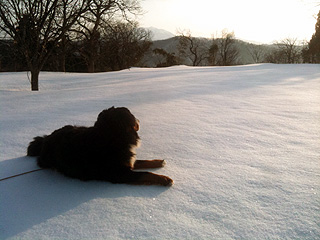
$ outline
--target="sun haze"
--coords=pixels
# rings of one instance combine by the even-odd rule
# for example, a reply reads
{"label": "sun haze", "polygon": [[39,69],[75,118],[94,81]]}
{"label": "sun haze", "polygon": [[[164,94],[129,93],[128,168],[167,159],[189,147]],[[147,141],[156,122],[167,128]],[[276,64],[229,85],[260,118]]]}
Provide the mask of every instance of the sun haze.
{"label": "sun haze", "polygon": [[145,13],[140,22],[143,27],[154,27],[167,30],[175,34],[180,30],[190,30],[193,36],[210,37],[217,35],[224,29],[234,32],[237,38],[249,41],[264,43],[269,43],[289,37],[301,40],[309,40],[314,32],[314,28],[316,21],[315,16],[320,9],[320,6],[312,0],[270,0],[266,1],[246,0],[241,1],[235,0],[213,1],[215,0],[199,0],[195,1],[187,0],[143,0],[142,6]]}

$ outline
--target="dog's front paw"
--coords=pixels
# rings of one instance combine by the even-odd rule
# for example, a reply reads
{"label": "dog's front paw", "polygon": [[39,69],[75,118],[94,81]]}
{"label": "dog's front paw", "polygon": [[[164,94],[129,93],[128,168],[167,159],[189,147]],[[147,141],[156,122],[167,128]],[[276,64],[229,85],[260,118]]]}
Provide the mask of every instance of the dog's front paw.
{"label": "dog's front paw", "polygon": [[170,178],[166,176],[162,176],[162,180],[160,184],[164,186],[169,186],[169,187],[173,185],[174,183],[174,181]]}
{"label": "dog's front paw", "polygon": [[160,160],[162,161],[162,165],[161,166],[163,167],[168,163],[164,160]]}
{"label": "dog's front paw", "polygon": [[164,167],[166,165],[166,161],[161,159],[152,159],[154,160],[150,160],[158,167]]}

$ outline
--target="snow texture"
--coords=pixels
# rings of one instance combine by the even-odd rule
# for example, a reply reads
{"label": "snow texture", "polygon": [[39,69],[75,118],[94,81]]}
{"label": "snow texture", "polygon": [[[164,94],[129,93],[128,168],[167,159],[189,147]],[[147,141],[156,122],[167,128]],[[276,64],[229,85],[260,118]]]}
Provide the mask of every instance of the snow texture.
{"label": "snow texture", "polygon": [[146,69],[134,68],[117,72],[88,74],[43,72],[40,76],[40,92],[31,92],[26,73],[0,73],[0,80],[0,145],[0,179],[9,176],[37,168],[34,158],[25,156],[27,146],[34,136],[47,134],[67,124],[91,126],[100,111],[111,106],[127,106],[140,121],[142,145],[137,152],[138,159],[164,158],[168,165],[153,172],[170,176],[176,182],[173,187],[135,186],[94,181],[85,182],[65,177],[51,170],[39,171],[0,182],[0,239],[320,239],[320,65],[282,65],[262,64],[258,65],[226,67],[193,67],[179,66],[161,69]]}

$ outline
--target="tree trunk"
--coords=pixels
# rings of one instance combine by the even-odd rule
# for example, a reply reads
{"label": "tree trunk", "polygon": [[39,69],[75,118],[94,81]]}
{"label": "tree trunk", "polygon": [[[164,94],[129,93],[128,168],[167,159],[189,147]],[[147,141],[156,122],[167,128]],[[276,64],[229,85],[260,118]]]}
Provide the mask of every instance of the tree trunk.
{"label": "tree trunk", "polygon": [[94,61],[92,57],[90,57],[88,63],[88,72],[90,73],[94,73],[95,71],[95,66]]}
{"label": "tree trunk", "polygon": [[65,53],[63,53],[60,60],[60,69],[62,72],[66,72],[66,67],[65,69],[66,62],[66,58]]}
{"label": "tree trunk", "polygon": [[60,65],[60,69],[62,72],[66,72],[66,52],[67,46],[66,48],[67,42],[67,40],[65,35],[63,35],[61,42],[61,52]]}
{"label": "tree trunk", "polygon": [[39,91],[39,73],[40,73],[39,69],[32,69],[31,72],[31,90],[34,91]]}

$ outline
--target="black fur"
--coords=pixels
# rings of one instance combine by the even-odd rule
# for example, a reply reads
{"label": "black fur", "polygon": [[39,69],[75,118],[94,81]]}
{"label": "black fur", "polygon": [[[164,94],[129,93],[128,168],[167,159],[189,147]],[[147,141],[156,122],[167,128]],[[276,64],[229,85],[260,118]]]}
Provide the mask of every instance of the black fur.
{"label": "black fur", "polygon": [[40,137],[36,137],[30,144],[27,151],[27,156],[37,156],[38,167],[54,169],[69,177],[76,178],[83,180],[102,180],[117,183],[145,184],[172,185],[173,181],[168,177],[147,172],[137,172],[133,171],[135,154],[132,149],[137,146],[139,139],[137,131],[138,122],[127,108],[116,108],[112,107],[101,112],[96,122],[93,127],[81,127],[68,125],[56,130],[51,135]]}

